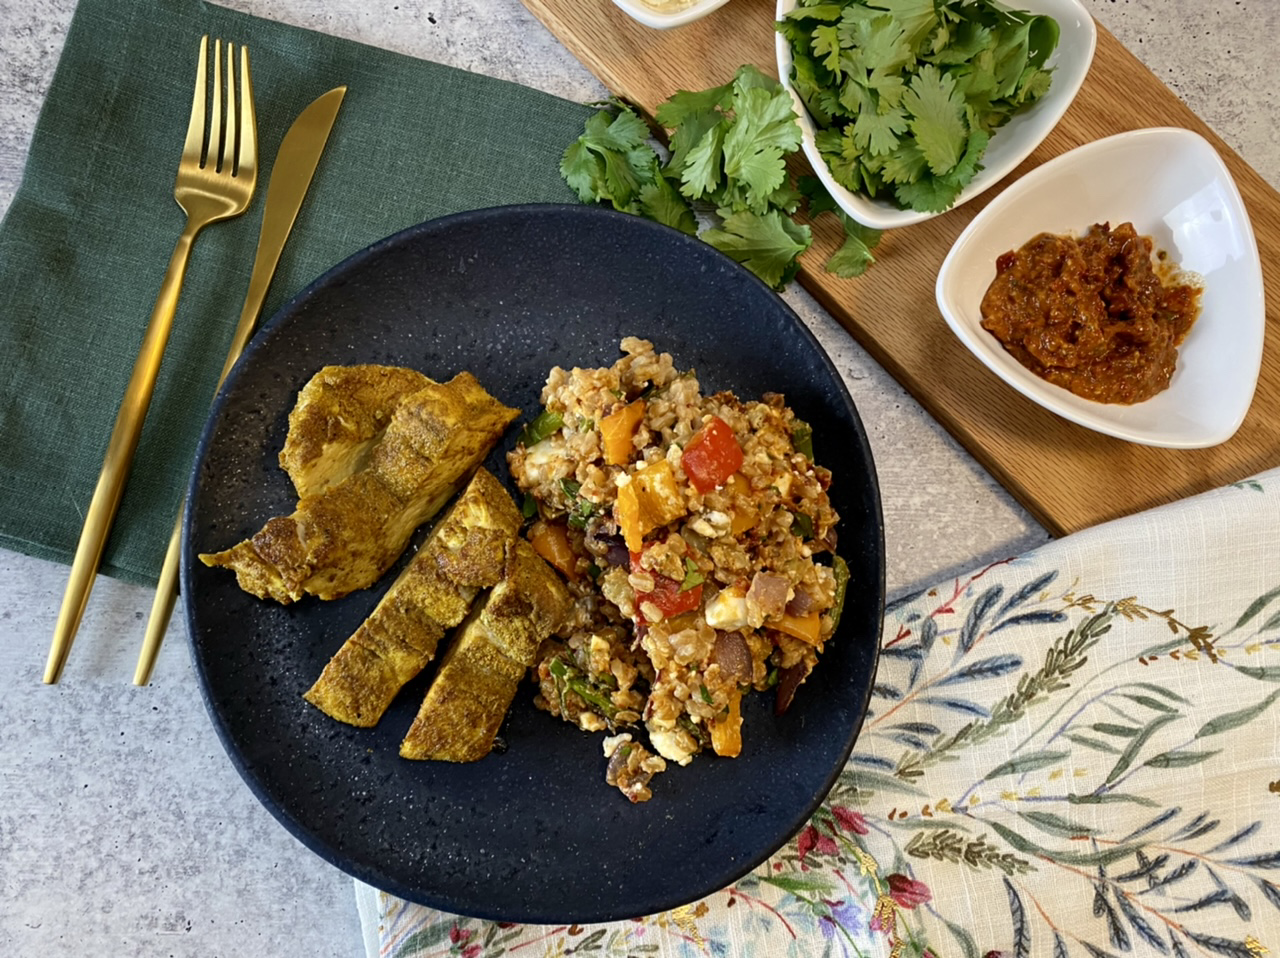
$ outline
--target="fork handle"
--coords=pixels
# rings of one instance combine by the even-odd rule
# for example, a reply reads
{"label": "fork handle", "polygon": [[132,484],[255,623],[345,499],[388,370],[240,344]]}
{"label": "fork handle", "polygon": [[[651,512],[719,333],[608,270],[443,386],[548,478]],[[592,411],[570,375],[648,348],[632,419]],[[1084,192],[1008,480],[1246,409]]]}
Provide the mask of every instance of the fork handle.
{"label": "fork handle", "polygon": [[141,432],[175,314],[194,239],[202,224],[188,219],[169,263],[108,443],[103,465],[87,512],[55,630],[43,678],[47,685],[59,681],[91,592],[115,514],[118,508]]}

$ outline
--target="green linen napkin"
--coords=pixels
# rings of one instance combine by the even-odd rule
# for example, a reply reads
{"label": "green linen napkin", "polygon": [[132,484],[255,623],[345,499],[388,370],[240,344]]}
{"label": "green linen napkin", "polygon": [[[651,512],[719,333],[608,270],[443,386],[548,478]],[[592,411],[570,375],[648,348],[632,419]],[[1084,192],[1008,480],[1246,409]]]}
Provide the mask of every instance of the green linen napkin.
{"label": "green linen napkin", "polygon": [[263,319],[315,277],[345,257],[397,230],[451,212],[513,203],[574,201],[558,175],[558,155],[579,134],[590,109],[524,87],[242,14],[196,0],[81,0],[34,135],[23,180],[0,233],[0,546],[68,563],[74,552],[111,429],[168,261],[185,219],[172,194],[190,107],[199,39],[204,34],[249,46],[258,120],[261,164],[258,194],[246,215],[211,227],[198,236],[164,363],[101,571],[131,582],[154,583],[190,471],[194,451],[246,291],[272,162],[289,123],[315,97],[340,84],[350,89],[265,303]]}

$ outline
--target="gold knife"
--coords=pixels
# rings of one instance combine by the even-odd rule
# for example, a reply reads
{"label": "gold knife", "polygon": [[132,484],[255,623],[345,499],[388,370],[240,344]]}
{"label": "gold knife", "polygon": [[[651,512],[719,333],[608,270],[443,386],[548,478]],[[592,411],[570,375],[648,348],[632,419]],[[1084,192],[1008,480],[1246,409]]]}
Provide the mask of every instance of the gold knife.
{"label": "gold knife", "polygon": [[[319,97],[298,116],[283,139],[270,176],[256,256],[242,312],[218,384],[219,389],[253,333],[266,294],[283,249],[319,162],[347,88],[342,85]],[[134,678],[134,685],[147,686],[176,601],[184,508],[180,508],[167,550]]]}

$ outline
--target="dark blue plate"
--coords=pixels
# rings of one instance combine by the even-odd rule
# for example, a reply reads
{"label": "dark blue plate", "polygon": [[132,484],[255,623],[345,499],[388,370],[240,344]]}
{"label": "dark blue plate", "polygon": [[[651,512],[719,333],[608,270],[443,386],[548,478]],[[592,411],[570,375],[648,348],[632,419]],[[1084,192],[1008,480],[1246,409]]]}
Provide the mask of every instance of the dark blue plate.
{"label": "dark blue plate", "polygon": [[[307,847],[357,878],[399,896],[455,913],[516,923],[596,922],[649,914],[690,902],[726,886],[765,860],[808,820],[841,771],[862,721],[876,665],[884,596],[882,519],[875,471],[863,427],[835,368],[795,313],[757,278],[704,243],[639,218],[586,207],[520,206],[465,213],[424,223],[375,244],[319,278],[270,320],[234,369],[215,405],[201,441],[187,512],[181,581],[194,660],[212,720],[231,758],[255,795]],[[194,556],[228,547],[295,505],[291,484],[276,462],[296,392],[324,364],[381,363],[410,366],[441,380],[468,369],[497,397],[531,417],[540,410],[540,391],[549,368],[612,364],[625,334],[649,338],[681,368],[696,368],[705,394],[728,388],[745,400],[778,390],[813,428],[817,459],[835,474],[830,495],[840,515],[839,550],[853,573],[839,632],[785,717],[772,716],[772,695],[747,696],[743,753],[736,761],[704,756],[655,778],[653,800],[634,806],[605,782],[601,735],[584,733],[533,708],[533,685],[524,686],[501,732],[508,748],[471,765],[408,762],[397,748],[422,699],[431,669],[405,689],[375,729],[354,729],[331,720],[301,698],[330,657],[371,610],[399,567],[369,590],[327,604],[311,599],[286,608],[240,592],[231,573],[204,567]],[[520,429],[517,422],[486,465],[507,482],[505,457]]]}

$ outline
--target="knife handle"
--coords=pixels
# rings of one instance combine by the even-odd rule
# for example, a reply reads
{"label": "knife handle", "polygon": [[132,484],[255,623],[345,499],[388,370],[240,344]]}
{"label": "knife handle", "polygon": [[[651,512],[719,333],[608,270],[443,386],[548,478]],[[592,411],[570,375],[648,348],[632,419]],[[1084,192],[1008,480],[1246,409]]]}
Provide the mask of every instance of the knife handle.
{"label": "knife handle", "polygon": [[181,551],[181,534],[185,509],[180,507],[160,574],[144,640],[133,681],[136,686],[144,686],[149,683],[152,671],[176,602]]}
{"label": "knife handle", "polygon": [[[176,602],[181,552],[181,536],[185,507],[180,505],[161,571],[133,681],[135,686],[144,686],[148,684]],[[234,334],[215,392],[219,390],[252,334],[280,251],[278,246],[272,254],[269,250],[266,255],[275,257],[268,270],[259,270],[256,263],[240,319]],[[260,246],[257,258],[262,259],[265,253]]]}

